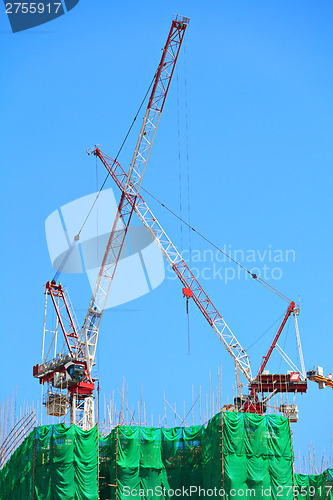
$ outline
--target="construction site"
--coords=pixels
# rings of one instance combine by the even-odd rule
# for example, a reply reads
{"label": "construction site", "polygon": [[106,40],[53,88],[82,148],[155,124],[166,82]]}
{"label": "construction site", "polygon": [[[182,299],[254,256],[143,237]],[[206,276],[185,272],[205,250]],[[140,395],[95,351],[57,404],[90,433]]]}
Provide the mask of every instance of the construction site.
{"label": "construction site", "polygon": [[[7,500],[123,500],[128,497],[154,498],[193,497],[300,499],[333,499],[333,463],[329,444],[325,454],[311,446],[307,457],[295,454],[293,435],[300,419],[299,399],[309,397],[309,385],[314,387],[329,400],[333,394],[333,378],[321,366],[309,367],[302,349],[301,307],[299,299],[288,298],[282,278],[277,285],[254,270],[239,252],[232,252],[203,234],[182,211],[188,193],[181,193],[178,215],[142,185],[157,130],[163,122],[164,108],[175,103],[168,100],[169,89],[177,85],[177,102],[180,77],[177,65],[184,49],[184,41],[191,29],[190,18],[175,14],[164,36],[160,59],[154,75],[141,75],[147,83],[153,77],[134,117],[127,117],[128,130],[119,149],[110,156],[100,144],[90,145],[86,151],[88,161],[102,172],[103,180],[96,184],[96,192],[79,205],[72,231],[68,230],[66,247],[53,262],[54,274],[45,278],[40,345],[34,345],[35,357],[31,367],[31,384],[37,384],[42,395],[36,403],[27,396],[23,406],[17,403],[17,387],[0,406],[0,500]],[[142,386],[139,400],[134,404],[126,374],[132,361],[124,356],[122,363],[122,385],[118,388],[112,383],[113,353],[98,345],[109,332],[104,331],[103,314],[114,306],[131,301],[119,298],[121,293],[135,296],[137,271],[131,271],[131,280],[121,287],[130,252],[138,252],[151,292],[162,280],[150,266],[164,258],[171,277],[167,286],[175,293],[184,314],[184,322],[179,329],[187,349],[191,355],[191,322],[199,325],[204,335],[213,337],[215,349],[220,351],[221,362],[210,370],[205,381],[195,377],[189,394],[184,394],[184,406],[178,406],[165,390],[163,383],[175,368],[167,354],[163,330],[156,322],[157,315],[163,315],[163,322],[172,321],[168,302],[158,303],[158,312],[146,315],[145,320],[156,324],[156,340],[154,346],[138,343],[137,352],[151,349],[151,356],[158,358],[150,373],[160,388],[158,415],[151,413]],[[250,329],[241,342],[226,322],[227,311],[216,307],[221,301],[208,294],[209,286],[193,268],[195,261],[191,247],[191,235],[195,235],[244,276],[253,296],[275,298],[282,313],[269,330],[269,345],[259,346]],[[87,266],[93,243],[85,239],[87,227],[106,208],[108,233],[98,240],[96,261],[99,267],[88,275],[93,291],[87,311],[77,310],[72,304],[66,279],[80,251]],[[175,245],[170,224],[165,232],[162,212],[153,212],[145,200],[152,198],[157,207],[165,210],[181,228],[181,250]],[[120,163],[119,155],[132,129],[139,132],[128,168]],[[179,178],[190,180],[188,163],[179,161]],[[142,336],[132,315],[132,326],[127,338]],[[114,189],[116,201],[106,205],[106,188]],[[250,360],[249,350],[253,347],[259,360],[259,370]],[[185,393],[190,387],[182,387],[182,366],[178,370],[178,387]],[[109,383],[100,388],[101,371],[108,373]],[[234,380],[233,387],[228,387],[230,371]],[[289,344],[293,346],[293,355],[286,354]],[[45,226],[51,221],[55,228],[55,211]],[[182,154],[188,159],[188,142]],[[148,293],[145,299],[149,304],[153,293]],[[274,366],[270,358],[278,358]],[[162,34],[162,27],[153,25]],[[106,367],[104,355],[110,360]],[[238,190],[233,184],[227,189]]]}

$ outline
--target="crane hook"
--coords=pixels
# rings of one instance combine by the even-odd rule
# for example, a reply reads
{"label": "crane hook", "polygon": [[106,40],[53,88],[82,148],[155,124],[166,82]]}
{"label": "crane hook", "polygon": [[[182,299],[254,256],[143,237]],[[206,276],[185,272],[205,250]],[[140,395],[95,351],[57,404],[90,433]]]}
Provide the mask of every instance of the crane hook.
{"label": "crane hook", "polygon": [[185,288],[184,286],[183,291],[183,296],[186,297],[186,311],[188,319],[188,353],[190,356],[190,333],[189,316],[189,308],[188,306],[189,298],[193,296],[193,293],[191,289],[189,288]]}
{"label": "crane hook", "polygon": [[189,313],[188,304],[189,298],[193,296],[193,292],[192,291],[190,288],[185,288],[184,286],[183,291],[183,296],[186,297],[186,311],[187,315]]}

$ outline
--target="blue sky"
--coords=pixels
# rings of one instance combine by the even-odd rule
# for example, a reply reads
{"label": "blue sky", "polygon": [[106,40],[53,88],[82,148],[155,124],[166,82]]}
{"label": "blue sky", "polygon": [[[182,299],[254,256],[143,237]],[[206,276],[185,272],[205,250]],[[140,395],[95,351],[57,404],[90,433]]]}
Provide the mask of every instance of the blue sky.
{"label": "blue sky", "polygon": [[[331,229],[333,78],[332,4],[328,1],[230,2],[177,1],[149,3],[125,2],[121,4],[102,0],[96,6],[87,0],[81,0],[72,11],[48,24],[13,35],[3,8],[0,18],[3,52],[1,68],[2,202],[2,317],[1,402],[18,386],[18,403],[40,399],[40,388],[32,376],[32,366],[40,360],[44,305],[43,284],[54,275],[47,250],[44,225],[47,216],[62,205],[94,192],[106,174],[84,151],[98,142],[111,157],[117,152],[157,66],[174,12],[191,18],[178,67],[179,97],[182,216],[188,218],[186,159],[185,65],[190,183],[190,212],[191,224],[221,248],[267,253],[262,263],[257,253],[255,267],[278,267],[280,279],[269,281],[296,302],[301,297],[300,331],[307,370],[320,364],[326,373],[333,371],[331,319],[332,233]],[[102,321],[98,359],[101,394],[121,388],[123,375],[128,383],[130,402],[136,407],[142,385],[148,414],[163,415],[163,389],[170,403],[190,409],[192,385],[196,396],[201,385],[203,394],[209,393],[209,370],[216,386],[218,364],[223,363],[223,402],[232,401],[234,378],[233,362],[199,312],[190,304],[191,356],[187,355],[187,321],[180,283],[167,278],[157,289],[131,303],[106,312]],[[286,304],[253,281],[241,279],[226,280],[217,278],[204,280],[203,286],[243,346],[247,348],[286,310]],[[180,210],[177,83],[175,74],[142,185],[179,214]],[[331,456],[332,389],[321,391],[310,381],[307,394],[297,398],[300,414],[299,422],[293,425],[295,455],[308,455],[309,444],[314,441],[317,455]],[[67,286],[79,317],[83,318],[92,294],[86,276],[64,274],[60,280]],[[181,246],[180,223],[147,197],[149,203],[175,244]],[[254,374],[275,332],[271,330],[248,351]],[[126,168],[131,160],[138,131],[135,127],[119,159]],[[208,244],[192,234],[191,247],[203,261]],[[269,261],[269,249],[295,256],[277,264]],[[297,361],[291,324],[287,337],[291,357]],[[196,264],[198,271],[217,263],[207,260]],[[183,229],[183,249],[188,248],[188,231]]]}

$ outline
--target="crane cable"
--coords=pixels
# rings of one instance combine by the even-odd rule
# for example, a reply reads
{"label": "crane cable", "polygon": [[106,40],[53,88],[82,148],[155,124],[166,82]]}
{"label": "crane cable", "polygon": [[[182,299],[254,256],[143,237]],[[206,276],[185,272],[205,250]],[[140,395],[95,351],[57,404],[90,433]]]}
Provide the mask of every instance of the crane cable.
{"label": "crane cable", "polygon": [[[187,187],[188,209],[188,220],[190,226],[191,223],[190,199],[190,180],[189,159],[189,155],[188,132],[188,112],[187,89],[187,79],[186,56],[186,42],[184,42],[184,66],[185,88],[185,114],[186,136],[186,156],[187,178]],[[189,246],[189,259],[190,267],[192,264],[192,256],[191,235],[191,231],[190,227],[188,228]]]}
{"label": "crane cable", "polygon": [[278,317],[261,335],[249,346],[245,349],[247,353],[265,334],[270,330],[270,329],[274,327],[276,323],[280,322],[281,320],[285,315],[285,313],[284,313]]}
{"label": "crane cable", "polygon": [[[189,158],[188,135],[188,112],[187,89],[187,82],[186,59],[186,43],[184,41],[184,73],[185,95],[185,116],[186,148],[186,159],[187,181],[187,195],[188,215],[189,225],[191,222],[190,199],[190,185],[189,162]],[[191,268],[192,260],[191,232],[190,226],[188,227],[189,247],[189,262]],[[190,356],[190,319],[188,313],[188,352]]]}
{"label": "crane cable", "polygon": [[194,228],[186,221],[159,200],[146,189],[141,186],[141,189],[147,193],[151,197],[174,216],[187,226],[194,232],[221,253],[251,276],[251,277],[285,301],[289,303],[291,302],[291,299],[264,280],[257,275],[246,268],[240,263],[234,259],[202,234]]}
{"label": "crane cable", "polygon": [[[182,209],[182,184],[181,151],[181,143],[180,120],[180,107],[179,90],[179,86],[178,65],[176,70],[177,90],[177,106],[178,128],[178,159],[179,181],[179,203],[180,217],[183,218]],[[183,227],[181,223],[180,228],[180,237],[181,241],[180,246],[182,252],[183,250]]]}
{"label": "crane cable", "polygon": [[[181,219],[183,218],[182,203],[182,179],[181,156],[181,139],[180,116],[180,101],[179,78],[178,66],[176,71],[177,83],[177,106],[178,128],[178,152],[179,174],[179,191],[180,215]],[[185,101],[185,107],[186,111],[185,115],[186,145],[187,186],[187,207],[190,221],[190,209],[189,186],[189,167],[188,144],[188,122],[187,103],[186,80],[186,59],[184,55]],[[190,325],[189,302],[189,297],[186,297],[187,332],[188,354],[190,357]],[[183,227],[182,222],[180,226],[180,232],[181,244],[180,246],[182,252],[183,250]],[[191,261],[191,232],[189,227],[189,241],[190,263]]]}

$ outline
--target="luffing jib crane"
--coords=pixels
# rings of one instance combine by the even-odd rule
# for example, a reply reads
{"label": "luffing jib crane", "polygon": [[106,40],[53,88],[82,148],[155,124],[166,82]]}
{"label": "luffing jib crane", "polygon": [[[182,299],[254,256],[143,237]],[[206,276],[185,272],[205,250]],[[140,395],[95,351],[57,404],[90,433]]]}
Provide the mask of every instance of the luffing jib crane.
{"label": "luffing jib crane", "polygon": [[[70,421],[88,430],[95,424],[93,392],[96,380],[91,376],[95,360],[100,323],[108,295],[115,273],[130,222],[136,203],[137,197],[159,121],[165,102],[189,18],[176,16],[173,20],[155,77],[152,90],[128,174],[123,181],[121,197],[118,208],[90,304],[81,331],[77,327],[68,296],[60,283],[50,281],[45,285],[46,300],[50,296],[57,315],[57,322],[49,349],[45,357],[44,344],[46,329],[44,324],[42,363],[33,367],[33,375],[40,380],[41,384],[48,383],[48,394],[45,402],[48,414],[61,416],[66,414],[69,403],[70,408]],[[60,325],[65,341],[65,351],[56,356],[57,336]],[[54,349],[54,356],[49,360],[50,351]],[[62,390],[68,391],[65,395]]]}
{"label": "luffing jib crane", "polygon": [[[246,397],[235,398],[239,408],[244,411],[262,414],[266,411],[265,402],[277,392],[287,393],[304,393],[307,389],[307,383],[297,321],[297,316],[299,312],[294,302],[290,302],[288,309],[280,327],[256,377],[252,376],[249,357],[190,269],[138,191],[136,191],[136,195],[127,201],[133,204],[133,209],[160,249],[173,270],[180,280],[183,286],[183,294],[187,300],[192,299],[224,345],[235,362],[236,370],[241,372],[245,378],[249,386],[250,393]],[[298,369],[278,345],[277,342],[286,323],[291,314],[294,318],[296,334],[302,369]],[[126,173],[120,164],[104,153],[96,146],[91,152],[100,159],[119,188],[123,193],[126,180]],[[273,350],[277,349],[293,369],[286,374],[270,374],[264,370]],[[297,405],[285,405],[281,410],[293,420],[297,421]],[[261,402],[257,395],[262,394]],[[264,397],[265,392],[270,395]]]}

